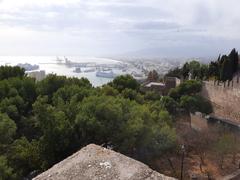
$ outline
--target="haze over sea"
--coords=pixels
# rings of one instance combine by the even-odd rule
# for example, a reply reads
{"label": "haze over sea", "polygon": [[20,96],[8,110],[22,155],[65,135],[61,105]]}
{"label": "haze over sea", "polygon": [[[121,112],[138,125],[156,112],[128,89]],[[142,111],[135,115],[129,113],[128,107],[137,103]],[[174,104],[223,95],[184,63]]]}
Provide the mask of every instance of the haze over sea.
{"label": "haze over sea", "polygon": [[[100,86],[109,82],[113,79],[111,78],[106,78],[96,77],[96,72],[80,73],[73,72],[75,68],[73,67],[69,67],[64,64],[64,60],[62,64],[61,64],[57,62],[57,57],[55,56],[0,56],[0,65],[8,65],[12,66],[16,65],[20,63],[24,63],[35,64],[39,65],[39,70],[45,70],[46,74],[51,74],[51,73],[59,75],[63,75],[69,77],[79,77],[77,78],[86,77],[91,82],[93,86]],[[115,64],[120,63],[120,61],[104,58],[89,57],[69,56],[65,56],[71,61],[81,63],[86,63],[107,64]],[[114,73],[119,74],[123,73],[122,72],[114,69]],[[59,58],[63,59],[63,56]]]}

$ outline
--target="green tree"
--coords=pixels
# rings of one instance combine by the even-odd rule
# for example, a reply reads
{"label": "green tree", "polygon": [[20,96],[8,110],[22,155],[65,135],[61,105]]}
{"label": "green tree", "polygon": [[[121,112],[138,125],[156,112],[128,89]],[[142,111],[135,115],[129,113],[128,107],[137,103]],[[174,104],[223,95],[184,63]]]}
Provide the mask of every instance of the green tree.
{"label": "green tree", "polygon": [[168,94],[168,96],[174,99],[174,100],[178,100],[181,96],[180,91],[179,93],[179,88],[174,88],[170,89],[170,90]]}
{"label": "green tree", "polygon": [[160,101],[162,105],[169,113],[174,115],[175,114],[176,114],[178,106],[179,106],[177,102],[172,98],[169,96],[163,96],[160,100]]}
{"label": "green tree", "polygon": [[0,147],[3,144],[7,144],[11,142],[12,141],[14,136],[16,132],[16,125],[13,120],[12,120],[7,116],[9,115],[4,114],[0,114]]}
{"label": "green tree", "polygon": [[209,76],[213,76],[216,80],[219,80],[220,79],[219,74],[220,74],[218,66],[218,64],[219,63],[215,62],[212,61],[209,66]]}
{"label": "green tree", "polygon": [[33,106],[35,115],[38,120],[39,124],[38,125],[40,128],[43,135],[40,139],[41,153],[43,158],[45,162],[45,167],[48,167],[61,160],[70,154],[72,151],[73,146],[75,146],[75,139],[74,135],[73,126],[63,111],[59,110],[51,105],[47,104],[48,99],[45,97],[39,97],[37,101],[35,102]]}
{"label": "green tree", "polygon": [[[182,68],[176,67],[176,68],[169,70],[169,72],[164,76],[169,77],[176,77],[181,78],[183,75],[183,71]],[[187,78],[188,74],[184,74]]]}
{"label": "green tree", "polygon": [[19,77],[21,78],[25,76],[25,71],[24,69],[17,66],[12,67],[10,66],[0,66],[0,80],[6,79],[14,77]]}
{"label": "green tree", "polygon": [[101,90],[101,93],[108,96],[117,96],[119,94],[117,90],[114,88],[108,85],[104,85]]}
{"label": "green tree", "polygon": [[232,66],[233,74],[238,71],[239,63],[239,57],[238,53],[235,48],[233,49],[232,50],[229,55],[229,58],[232,63],[231,62]]}
{"label": "green tree", "polygon": [[121,94],[122,94],[123,97],[131,100],[135,100],[137,102],[141,104],[144,102],[144,99],[142,95],[136,91],[131,89],[129,89],[127,88],[123,90]]}
{"label": "green tree", "polygon": [[186,95],[194,95],[200,92],[202,88],[202,83],[200,81],[194,80],[189,80],[187,81],[186,81],[181,84],[177,87],[173,89],[172,88],[169,92],[169,96],[176,100],[177,98],[178,100],[181,96]]}
{"label": "green tree", "polygon": [[50,74],[43,80],[39,82],[38,82],[37,86],[37,90],[38,94],[42,95],[46,95],[49,97],[49,101],[51,101],[51,99],[54,93],[59,89],[65,86],[78,85],[76,86],[87,88],[91,88],[92,86],[89,81],[85,78],[78,79],[76,78],[67,78],[64,76],[58,76],[54,74]]}
{"label": "green tree", "polygon": [[24,115],[26,109],[26,105],[24,101],[20,96],[15,96],[17,97],[12,97],[3,99],[0,104],[0,109],[2,113],[6,113],[12,120],[14,120],[18,127],[21,119],[22,115]]}
{"label": "green tree", "polygon": [[63,103],[67,104],[73,99],[79,102],[83,100],[83,98],[89,96],[91,92],[92,91],[88,89],[83,87],[80,87],[76,85],[72,85],[68,86],[65,86],[57,90],[53,95],[53,104],[57,106],[60,100]]}
{"label": "green tree", "polygon": [[183,71],[181,73],[184,79],[187,79],[189,75],[190,69],[189,64],[187,61],[183,66],[181,71]]}
{"label": "green tree", "polygon": [[199,77],[198,78],[202,80],[207,80],[209,76],[209,66],[205,64],[201,64],[199,75]]}
{"label": "green tree", "polygon": [[3,156],[0,156],[0,179],[2,180],[6,180],[15,179],[16,177],[13,171],[13,170],[8,164],[7,158]]}
{"label": "green tree", "polygon": [[227,57],[229,56],[224,55],[226,56],[222,56],[222,60],[220,60],[224,63],[221,64],[220,74],[220,78],[222,81],[231,80],[232,80],[233,75],[232,64],[229,58]]}
{"label": "green tree", "polygon": [[198,102],[196,98],[192,96],[189,96],[185,95],[181,97],[180,102],[180,106],[184,108],[189,112],[193,112],[192,113],[196,111],[197,111],[198,107]]}
{"label": "green tree", "polygon": [[156,127],[154,127],[152,131],[153,131],[153,135],[154,139],[148,147],[150,148],[150,152],[154,154],[152,155],[158,156],[164,154],[169,151],[170,151],[175,148],[176,148],[176,133],[173,129],[166,125],[164,125],[159,129]]}
{"label": "green tree", "polygon": [[192,73],[192,78],[195,79],[195,78],[199,78],[200,73],[201,65],[198,61],[192,60],[194,61],[189,62],[189,67],[191,75]]}
{"label": "green tree", "polygon": [[184,108],[189,112],[191,112],[193,113],[197,111],[208,114],[212,112],[212,107],[210,102],[206,100],[202,97],[197,95],[193,96],[189,96],[185,95],[180,98],[180,106]]}
{"label": "green tree", "polygon": [[44,79],[42,81],[38,82],[37,87],[38,94],[45,95],[49,96],[51,98],[53,94],[54,93],[60,88],[64,86],[66,82],[66,77],[64,76],[59,76],[52,74],[50,75],[49,75]]}
{"label": "green tree", "polygon": [[[78,134],[81,134],[81,139],[84,140],[84,145],[93,142],[99,144],[107,143],[112,145],[115,149],[120,151],[131,155],[136,154],[140,154],[147,150],[148,152],[153,149],[149,148],[148,147],[156,142],[158,136],[160,132],[156,131],[168,125],[170,117],[165,113],[154,115],[150,112],[148,106],[142,105],[137,104],[136,102],[121,98],[115,98],[108,96],[92,96],[84,99],[80,106],[79,113],[76,119],[76,124],[78,128]],[[161,135],[167,139],[164,134]]]}
{"label": "green tree", "polygon": [[203,113],[208,114],[212,113],[213,112],[213,108],[211,102],[206,99],[203,97],[199,95],[195,95],[194,98],[196,98],[196,99],[198,103],[197,109],[196,110]]}
{"label": "green tree", "polygon": [[34,170],[40,170],[42,161],[40,158],[40,152],[39,143],[35,140],[34,140],[31,142],[30,142],[24,137],[23,137],[14,141],[14,142],[10,147],[9,153],[8,151],[9,162],[14,169],[14,170],[19,178],[19,179],[27,176],[29,172],[33,171]]}
{"label": "green tree", "polygon": [[121,92],[125,89],[127,88],[130,89],[138,91],[140,86],[140,85],[132,76],[128,75],[121,75],[123,76],[119,76],[114,79],[110,84],[110,85],[116,89],[120,92]]}
{"label": "green tree", "polygon": [[145,95],[144,94],[144,99],[150,101],[148,100],[153,101],[155,101],[160,99],[161,97],[161,95],[160,94],[155,92],[156,91],[147,91]]}

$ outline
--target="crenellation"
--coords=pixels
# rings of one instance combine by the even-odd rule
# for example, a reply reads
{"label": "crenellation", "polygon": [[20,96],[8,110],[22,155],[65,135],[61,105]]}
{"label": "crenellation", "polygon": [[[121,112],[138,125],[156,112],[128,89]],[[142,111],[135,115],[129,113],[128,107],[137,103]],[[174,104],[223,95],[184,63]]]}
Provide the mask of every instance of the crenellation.
{"label": "crenellation", "polygon": [[218,84],[213,82],[214,81],[206,81],[204,82],[203,83],[203,88],[201,94],[212,102],[213,106],[214,113],[219,116],[236,121],[240,122],[240,110],[239,106],[240,100],[240,84],[235,81],[233,81],[233,86],[224,86],[221,82],[218,86]]}

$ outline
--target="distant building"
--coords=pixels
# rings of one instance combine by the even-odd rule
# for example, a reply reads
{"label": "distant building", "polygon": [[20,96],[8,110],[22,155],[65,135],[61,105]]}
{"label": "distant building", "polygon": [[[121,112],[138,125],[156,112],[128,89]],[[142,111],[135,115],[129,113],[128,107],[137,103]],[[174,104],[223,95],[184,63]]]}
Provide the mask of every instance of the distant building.
{"label": "distant building", "polygon": [[179,78],[175,77],[166,77],[165,80],[165,91],[167,92],[172,88],[174,88],[178,86],[179,84],[180,86],[181,80]]}
{"label": "distant building", "polygon": [[145,84],[143,88],[144,91],[154,91],[159,93],[163,95],[165,88],[165,84],[157,82],[150,82],[146,84]]}
{"label": "distant building", "polygon": [[36,81],[40,81],[44,79],[46,76],[46,74],[44,70],[39,70],[41,71],[33,71],[27,72],[28,76],[36,79]]}
{"label": "distant building", "polygon": [[145,91],[153,91],[157,92],[162,95],[164,95],[168,94],[169,90],[178,86],[180,84],[181,80],[175,77],[166,77],[164,83],[158,82],[147,82],[142,85],[142,90]]}

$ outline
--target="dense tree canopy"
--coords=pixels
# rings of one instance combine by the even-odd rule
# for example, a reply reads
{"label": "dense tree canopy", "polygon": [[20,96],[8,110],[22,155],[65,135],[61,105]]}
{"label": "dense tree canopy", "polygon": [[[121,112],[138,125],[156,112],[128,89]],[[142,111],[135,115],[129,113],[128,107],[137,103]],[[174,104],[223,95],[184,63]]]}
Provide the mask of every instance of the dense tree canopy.
{"label": "dense tree canopy", "polygon": [[176,100],[177,98],[178,100],[181,96],[186,95],[194,95],[200,92],[202,88],[202,85],[200,81],[192,80],[188,80],[190,81],[186,81],[181,84],[177,87],[173,89],[170,90],[169,95],[171,97]]}
{"label": "dense tree canopy", "polygon": [[12,168],[10,167],[9,167],[7,159],[5,156],[0,156],[0,175],[1,179],[5,180],[6,178],[6,180],[9,179],[15,179],[16,177],[14,173]]}
{"label": "dense tree canopy", "polygon": [[202,90],[202,85],[200,81],[192,80],[188,80],[190,81],[186,81],[175,88],[170,90],[169,95],[172,98],[177,102],[178,102],[180,107],[184,108],[186,111],[190,112],[194,112],[199,111],[207,114],[212,112],[212,107],[210,103],[202,97],[197,94]]}
{"label": "dense tree canopy", "polygon": [[[202,88],[202,84],[201,80],[205,80],[211,77],[223,81],[231,80],[238,69],[238,53],[234,48],[229,55],[219,56],[217,61],[212,62],[208,65],[193,61],[185,63],[182,68],[177,68],[169,71],[168,76],[175,76],[186,80],[177,87],[170,90],[167,96],[162,96],[158,93],[152,91],[144,92],[140,91],[140,85],[131,75],[120,76],[116,77],[112,82],[102,87],[94,88],[88,80],[84,78],[69,78],[52,74],[48,75],[44,80],[37,82],[33,78],[27,77],[23,69],[18,67],[0,66],[0,179],[4,180],[13,179],[22,179],[31,173],[43,171],[70,155],[89,143],[94,143],[105,146],[110,146],[115,150],[133,157],[140,159],[146,159],[155,156],[163,156],[166,152],[175,150],[178,144],[174,124],[176,121],[176,116],[183,112],[188,114],[198,111],[208,114],[212,112],[212,108],[209,102],[199,95]],[[219,154],[229,153],[228,145],[234,148],[232,137],[223,137],[215,144],[219,150]],[[153,81],[158,79],[157,71],[152,71],[149,75],[149,80]],[[188,80],[190,76],[192,80]]]}
{"label": "dense tree canopy", "polygon": [[[138,158],[144,158],[154,156],[160,156],[170,149],[175,148],[176,144],[176,135],[173,126],[172,116],[168,113],[176,110],[175,104],[171,105],[172,101],[171,97],[160,100],[160,96],[155,94],[142,94],[139,90],[140,84],[129,75],[116,77],[113,82],[100,88],[94,88],[87,79],[68,78],[64,76],[51,75],[47,76],[44,80],[37,82],[33,79],[26,76],[20,69],[13,67],[0,67],[0,73],[3,79],[0,79],[0,170],[0,176],[3,180],[8,179],[21,179],[36,171],[42,171],[46,169],[70,155],[89,143],[95,143],[101,145],[110,145],[116,150],[131,156]],[[12,70],[17,70],[15,75]],[[154,104],[155,100],[160,103]]]}
{"label": "dense tree canopy", "polygon": [[16,126],[15,122],[8,117],[8,115],[4,114],[0,114],[0,145],[2,145],[7,144],[11,142],[16,132]]}
{"label": "dense tree canopy", "polygon": [[110,85],[116,89],[121,92],[122,91],[127,88],[130,89],[134,90],[138,90],[140,86],[138,82],[130,75],[127,75],[123,76],[119,76],[114,79],[113,82],[110,83]]}
{"label": "dense tree canopy", "polygon": [[194,79],[203,80],[207,80],[210,78],[214,78],[215,80],[219,80],[224,82],[228,80],[230,81],[232,80],[234,75],[239,69],[239,57],[238,52],[234,48],[230,53],[229,55],[222,55],[224,56],[219,55],[218,59],[216,61],[212,61],[208,64],[202,64],[197,61],[193,60],[194,61],[187,62],[180,68],[178,67],[169,71],[166,76],[172,76],[185,79],[185,80],[190,78]]}
{"label": "dense tree canopy", "polygon": [[0,69],[0,80],[7,79],[13,77],[18,77],[22,78],[25,74],[25,70],[24,69],[17,66],[13,67],[9,66],[1,66]]}

